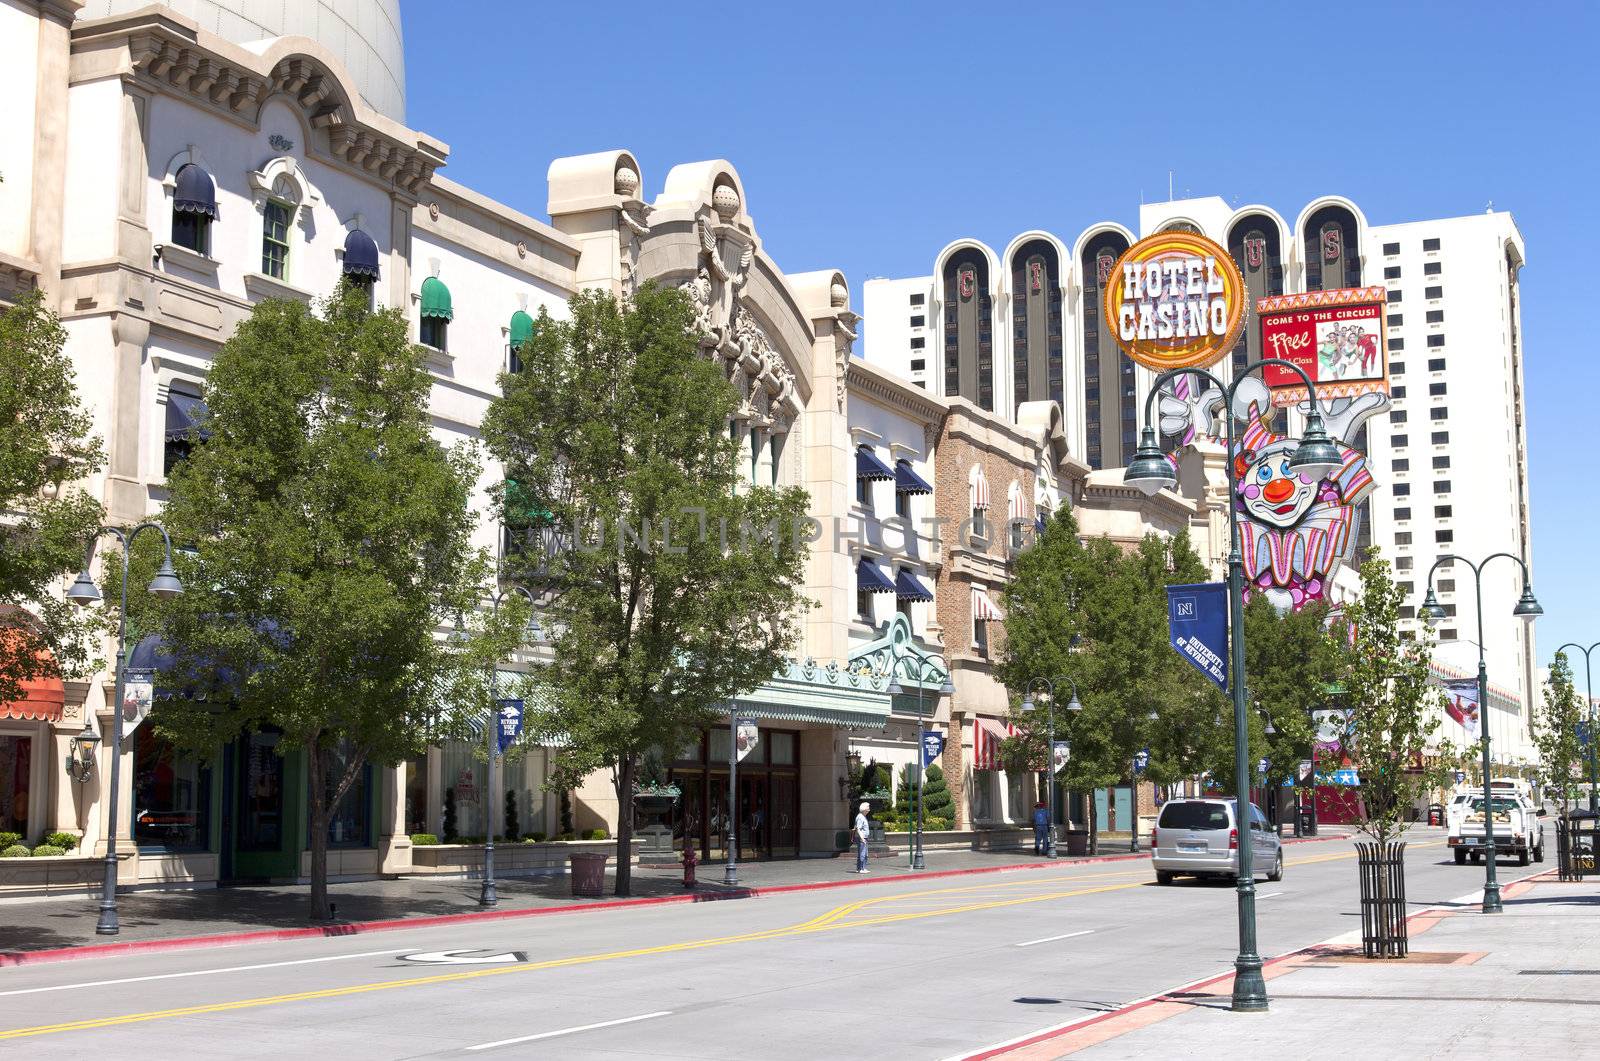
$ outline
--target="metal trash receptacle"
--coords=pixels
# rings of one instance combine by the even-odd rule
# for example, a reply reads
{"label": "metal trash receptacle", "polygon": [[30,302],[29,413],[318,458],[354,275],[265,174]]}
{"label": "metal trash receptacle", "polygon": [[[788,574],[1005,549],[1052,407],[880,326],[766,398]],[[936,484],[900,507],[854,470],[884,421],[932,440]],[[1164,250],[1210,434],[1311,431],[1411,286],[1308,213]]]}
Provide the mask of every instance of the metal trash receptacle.
{"label": "metal trash receptacle", "polygon": [[606,854],[592,853],[574,853],[569,856],[569,870],[571,881],[571,895],[579,897],[599,897],[604,894],[605,870],[609,858]]}

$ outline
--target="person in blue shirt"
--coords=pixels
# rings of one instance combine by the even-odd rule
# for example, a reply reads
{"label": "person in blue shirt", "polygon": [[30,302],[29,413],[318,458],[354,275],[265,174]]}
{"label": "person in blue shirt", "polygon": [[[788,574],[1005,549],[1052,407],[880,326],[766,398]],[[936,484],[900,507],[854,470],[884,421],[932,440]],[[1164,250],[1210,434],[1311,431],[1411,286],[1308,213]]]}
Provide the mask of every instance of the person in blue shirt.
{"label": "person in blue shirt", "polygon": [[1035,835],[1035,842],[1034,851],[1035,855],[1043,855],[1048,853],[1048,836],[1051,823],[1049,810],[1044,802],[1040,801],[1035,806],[1032,818]]}

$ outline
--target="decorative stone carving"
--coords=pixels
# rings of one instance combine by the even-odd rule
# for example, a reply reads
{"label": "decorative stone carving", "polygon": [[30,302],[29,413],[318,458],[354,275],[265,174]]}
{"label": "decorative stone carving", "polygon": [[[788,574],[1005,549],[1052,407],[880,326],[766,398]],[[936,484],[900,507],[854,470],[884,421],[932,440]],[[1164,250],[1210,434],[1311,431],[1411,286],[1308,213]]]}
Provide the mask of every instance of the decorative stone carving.
{"label": "decorative stone carving", "polygon": [[640,176],[635,170],[625,164],[617,166],[614,177],[614,193],[627,198],[634,198],[640,184]]}
{"label": "decorative stone carving", "polygon": [[738,212],[740,207],[740,200],[736,190],[731,184],[723,183],[717,185],[713,191],[712,205],[724,224],[731,223]]}

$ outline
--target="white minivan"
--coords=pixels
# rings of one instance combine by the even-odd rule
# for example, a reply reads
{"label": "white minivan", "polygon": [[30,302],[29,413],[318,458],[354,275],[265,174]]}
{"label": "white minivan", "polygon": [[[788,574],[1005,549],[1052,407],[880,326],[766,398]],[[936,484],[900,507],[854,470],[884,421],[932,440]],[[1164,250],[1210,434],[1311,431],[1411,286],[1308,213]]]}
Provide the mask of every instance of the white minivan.
{"label": "white minivan", "polygon": [[[1239,847],[1241,836],[1237,818],[1237,801],[1230,798],[1173,799],[1164,805],[1151,837],[1152,860],[1158,884],[1168,884],[1179,874],[1237,878],[1239,870]],[[1250,817],[1249,841],[1252,845],[1252,875],[1265,875],[1270,882],[1282,880],[1284,868],[1281,841],[1276,831],[1255,804],[1248,804]]]}

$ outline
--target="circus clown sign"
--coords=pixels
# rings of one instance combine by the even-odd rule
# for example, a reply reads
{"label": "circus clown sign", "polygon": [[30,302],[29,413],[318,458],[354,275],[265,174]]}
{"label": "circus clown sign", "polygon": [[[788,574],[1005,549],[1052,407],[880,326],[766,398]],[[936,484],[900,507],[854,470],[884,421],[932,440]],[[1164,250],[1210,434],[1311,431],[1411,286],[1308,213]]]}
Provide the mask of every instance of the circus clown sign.
{"label": "circus clown sign", "polygon": [[1168,231],[1149,236],[1132,245],[1114,264],[1104,286],[1104,319],[1113,325],[1118,344],[1134,361],[1156,371],[1210,365],[1232,349],[1244,325],[1249,298],[1239,268],[1224,248],[1199,233]]}

